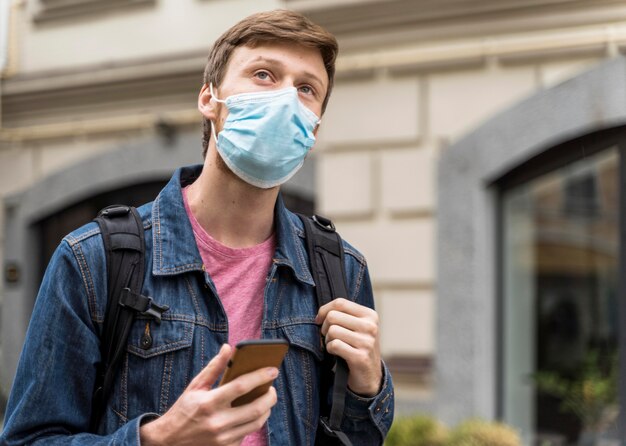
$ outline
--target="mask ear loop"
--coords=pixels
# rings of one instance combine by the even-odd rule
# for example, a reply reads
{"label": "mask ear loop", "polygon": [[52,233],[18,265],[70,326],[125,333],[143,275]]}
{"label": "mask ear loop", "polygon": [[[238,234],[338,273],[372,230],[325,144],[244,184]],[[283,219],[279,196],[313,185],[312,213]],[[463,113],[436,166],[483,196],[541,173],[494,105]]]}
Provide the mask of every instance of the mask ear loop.
{"label": "mask ear loop", "polygon": [[210,93],[212,98],[213,99],[217,102],[222,103],[226,103],[226,100],[219,99],[214,93],[213,88],[212,82],[211,81],[209,85],[210,89]]}
{"label": "mask ear loop", "polygon": [[[222,103],[226,103],[226,101],[221,99],[217,98],[215,94],[214,94],[212,82],[211,81],[209,85],[210,89],[211,99],[216,101],[217,102]],[[215,130],[215,123],[211,121],[211,128],[212,136],[214,140],[217,147],[217,138]]]}

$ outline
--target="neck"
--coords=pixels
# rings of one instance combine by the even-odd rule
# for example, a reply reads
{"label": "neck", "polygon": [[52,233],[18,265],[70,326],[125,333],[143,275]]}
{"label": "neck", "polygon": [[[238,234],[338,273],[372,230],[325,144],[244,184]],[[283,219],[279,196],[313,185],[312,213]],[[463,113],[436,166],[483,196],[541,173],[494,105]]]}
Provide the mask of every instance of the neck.
{"label": "neck", "polygon": [[230,172],[220,159],[212,143],[207,153],[203,170],[200,176],[187,190],[187,198],[191,211],[201,226],[215,239],[227,246],[234,248],[243,248],[258,245],[270,237],[274,229],[274,208],[278,193],[278,187],[267,189],[260,189],[247,184]]}

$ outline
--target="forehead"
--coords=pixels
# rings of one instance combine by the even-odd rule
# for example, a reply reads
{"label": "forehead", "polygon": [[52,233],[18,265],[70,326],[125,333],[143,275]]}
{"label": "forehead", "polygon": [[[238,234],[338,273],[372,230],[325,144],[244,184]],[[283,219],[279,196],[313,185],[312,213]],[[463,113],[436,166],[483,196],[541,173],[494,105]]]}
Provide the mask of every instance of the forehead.
{"label": "forehead", "polygon": [[322,82],[324,86],[328,86],[328,77],[322,56],[319,49],[305,46],[294,42],[264,42],[253,45],[245,45],[235,48],[231,56],[226,72],[238,72],[244,70],[252,65],[265,62],[269,64],[273,64],[291,71],[295,74],[299,72],[311,74],[319,78]]}

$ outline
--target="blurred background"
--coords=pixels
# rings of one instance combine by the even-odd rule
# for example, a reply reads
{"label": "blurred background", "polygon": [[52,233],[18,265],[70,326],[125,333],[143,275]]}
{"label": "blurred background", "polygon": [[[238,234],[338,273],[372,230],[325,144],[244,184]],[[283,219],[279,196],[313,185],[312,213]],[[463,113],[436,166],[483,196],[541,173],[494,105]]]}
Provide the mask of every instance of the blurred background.
{"label": "blurred background", "polygon": [[38,285],[50,255],[65,234],[93,218],[98,209],[115,202],[138,204],[152,200],[177,166],[201,162],[201,120],[195,106],[206,58],[213,40],[243,17],[261,10],[284,8],[300,11],[335,34],[340,44],[336,84],[314,151],[305,167],[283,190],[290,208],[332,217],[341,234],[367,256],[382,324],[382,350],[395,379],[398,414],[427,413],[451,425],[472,417],[501,420],[519,430],[526,445],[617,444],[626,428],[626,384],[620,379],[626,366],[626,282],[623,275],[626,202],[620,193],[626,183],[626,27],[626,2],[614,0],[0,0],[0,373],[0,411],[9,392]]}

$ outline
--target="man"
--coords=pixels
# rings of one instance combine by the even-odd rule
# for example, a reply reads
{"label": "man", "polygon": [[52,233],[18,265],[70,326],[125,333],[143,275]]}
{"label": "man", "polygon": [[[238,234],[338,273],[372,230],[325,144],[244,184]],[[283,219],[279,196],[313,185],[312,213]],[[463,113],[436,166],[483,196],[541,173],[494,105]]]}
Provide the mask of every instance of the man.
{"label": "man", "polygon": [[[337,46],[333,36],[297,13],[281,10],[249,16],[222,35],[212,48],[197,106],[204,119],[204,166],[179,169],[154,202],[139,208],[145,229],[146,271],[142,293],[169,307],[159,323],[139,316],[133,323],[125,356],[96,434],[88,432],[96,367],[100,359],[99,343],[107,297],[107,276],[102,240],[97,224],[91,223],[65,237],[52,259],[39,292],[8,407],[5,429],[0,439],[2,445],[34,444],[251,445],[312,445],[315,440],[320,403],[321,338],[328,352],[345,359],[350,369],[342,429],[355,445],[381,444],[393,418],[393,391],[390,376],[380,357],[377,316],[373,308],[372,290],[364,258],[347,243],[345,261],[349,295],[317,308],[314,286],[307,260],[302,224],[282,203],[278,188],[298,170],[313,144],[332,87]],[[262,369],[246,374],[223,386],[216,386],[238,341],[253,338],[286,338],[292,345],[280,369]],[[244,406],[231,407],[231,402],[261,384],[275,381],[264,395]]]}

